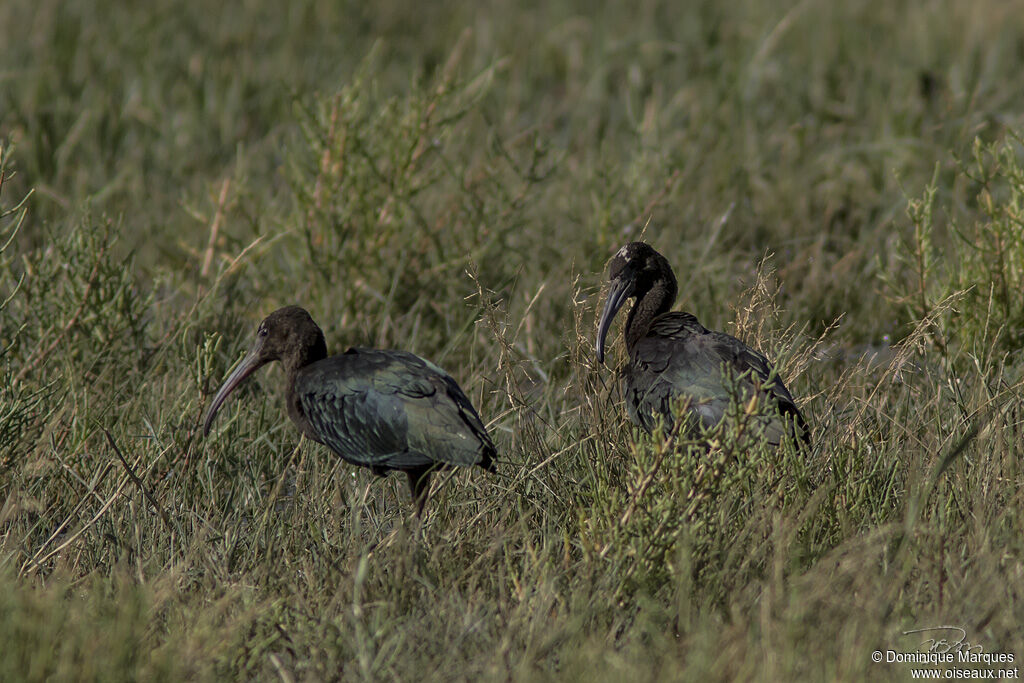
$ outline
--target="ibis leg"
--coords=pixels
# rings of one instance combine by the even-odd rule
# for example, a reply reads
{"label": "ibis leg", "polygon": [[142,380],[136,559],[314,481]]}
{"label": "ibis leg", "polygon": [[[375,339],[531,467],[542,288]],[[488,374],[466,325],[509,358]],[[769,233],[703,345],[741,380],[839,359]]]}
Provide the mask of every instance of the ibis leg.
{"label": "ibis leg", "polygon": [[420,469],[406,470],[410,489],[415,507],[415,512],[418,517],[422,517],[423,511],[427,498],[429,490],[429,479],[433,468],[429,467]]}

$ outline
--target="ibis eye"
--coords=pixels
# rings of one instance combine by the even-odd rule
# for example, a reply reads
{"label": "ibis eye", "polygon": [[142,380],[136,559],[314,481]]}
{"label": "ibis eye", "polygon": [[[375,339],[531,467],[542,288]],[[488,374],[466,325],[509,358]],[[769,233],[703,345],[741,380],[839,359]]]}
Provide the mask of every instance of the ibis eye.
{"label": "ibis eye", "polygon": [[258,331],[258,336],[261,337],[266,337],[268,333],[268,332],[267,328],[263,327],[260,327]]}

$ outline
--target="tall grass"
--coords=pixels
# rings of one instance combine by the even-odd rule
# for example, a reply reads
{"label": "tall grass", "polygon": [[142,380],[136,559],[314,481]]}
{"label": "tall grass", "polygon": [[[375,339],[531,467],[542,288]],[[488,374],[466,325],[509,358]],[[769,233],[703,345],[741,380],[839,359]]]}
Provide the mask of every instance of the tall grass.
{"label": "tall grass", "polygon": [[[923,639],[903,632],[951,623],[986,650],[1024,656],[1024,502],[1021,483],[1022,169],[1024,13],[1012,3],[647,3],[636,5],[449,3],[426,10],[407,3],[150,3],[149,7],[11,1],[0,10],[0,679],[563,680],[905,680],[910,665],[871,662],[873,650],[915,650]],[[456,377],[485,419],[499,449],[498,475],[461,471],[438,478],[424,524],[412,520],[403,481],[355,470],[299,436],[282,411],[282,372],[273,366],[238,391],[207,440],[198,431],[208,400],[265,314],[286,303],[304,304],[323,327],[332,352],[357,343],[408,349],[438,362]],[[770,355],[812,425],[812,449],[771,451],[745,442],[741,423],[726,427],[712,452],[644,434],[626,421],[614,371],[626,358],[616,327],[607,368],[596,363],[592,347],[605,261],[623,242],[643,237],[668,256],[681,280],[680,306]]]}

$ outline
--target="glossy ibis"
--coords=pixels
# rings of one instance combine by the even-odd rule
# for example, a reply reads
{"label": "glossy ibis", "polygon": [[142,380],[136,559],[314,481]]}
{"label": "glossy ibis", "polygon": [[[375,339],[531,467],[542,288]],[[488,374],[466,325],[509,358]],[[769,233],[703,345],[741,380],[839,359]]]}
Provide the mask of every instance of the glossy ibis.
{"label": "glossy ibis", "polygon": [[472,404],[452,377],[431,362],[405,351],[352,348],[339,355],[328,357],[323,333],[305,309],[290,305],[270,313],[259,325],[252,348],[216,393],[204,422],[203,433],[207,435],[217,412],[229,394],[254,371],[271,361],[281,361],[286,374],[286,400],[289,417],[305,436],[328,447],[347,462],[369,468],[379,476],[398,469],[406,473],[418,516],[422,513],[428,492],[430,472],[450,466],[480,466],[493,472],[494,445]]}
{"label": "glossy ibis", "polygon": [[596,346],[597,360],[603,363],[607,336],[612,320],[628,298],[636,298],[625,324],[625,341],[630,360],[623,372],[623,389],[630,420],[651,433],[660,414],[666,430],[673,428],[672,404],[687,403],[686,431],[694,435],[721,422],[732,402],[745,406],[756,396],[765,398],[770,408],[757,416],[761,437],[776,446],[788,432],[807,442],[809,438],[808,428],[791,395],[764,356],[728,334],[705,329],[691,313],[670,311],[677,294],[677,281],[667,260],[645,242],[632,242],[621,248],[608,264],[609,290],[599,323]]}

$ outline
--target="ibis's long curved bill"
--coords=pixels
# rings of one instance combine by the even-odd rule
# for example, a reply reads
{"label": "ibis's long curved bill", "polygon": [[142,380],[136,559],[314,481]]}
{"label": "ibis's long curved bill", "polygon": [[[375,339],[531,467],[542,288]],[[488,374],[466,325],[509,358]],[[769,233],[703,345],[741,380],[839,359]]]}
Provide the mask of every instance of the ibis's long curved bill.
{"label": "ibis's long curved bill", "polygon": [[611,282],[606,301],[600,317],[596,343],[596,353],[598,362],[603,364],[605,354],[606,338],[613,319],[625,302],[631,296],[632,290],[631,281],[622,279],[616,279]]}
{"label": "ibis's long curved bill", "polygon": [[268,361],[260,358],[259,347],[254,347],[230,374],[219,389],[212,402],[203,425],[203,432],[204,436],[208,435],[216,414],[230,393],[244,380],[256,370]]}

